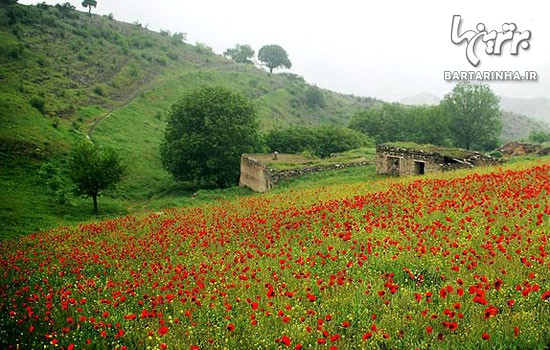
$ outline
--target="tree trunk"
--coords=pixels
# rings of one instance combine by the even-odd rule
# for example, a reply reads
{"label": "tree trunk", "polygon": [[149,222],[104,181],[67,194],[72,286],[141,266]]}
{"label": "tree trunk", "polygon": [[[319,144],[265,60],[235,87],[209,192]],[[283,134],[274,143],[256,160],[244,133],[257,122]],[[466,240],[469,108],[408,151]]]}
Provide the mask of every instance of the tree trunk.
{"label": "tree trunk", "polygon": [[95,195],[92,195],[93,203],[93,211],[94,215],[98,216],[98,207],[97,198],[97,194],[93,194]]}

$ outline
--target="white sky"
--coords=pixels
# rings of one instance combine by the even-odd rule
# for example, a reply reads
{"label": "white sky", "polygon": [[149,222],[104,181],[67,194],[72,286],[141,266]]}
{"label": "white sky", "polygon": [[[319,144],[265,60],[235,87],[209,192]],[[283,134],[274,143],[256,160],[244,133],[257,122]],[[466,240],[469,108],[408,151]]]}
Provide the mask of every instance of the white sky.
{"label": "white sky", "polygon": [[[479,1],[464,0],[449,2],[443,1],[379,0],[375,2],[352,0],[329,1],[293,0],[262,1],[242,0],[202,0],[198,1],[180,0],[98,0],[98,7],[92,11],[101,14],[113,14],[116,19],[131,23],[137,21],[155,31],[162,30],[187,33],[188,43],[202,42],[212,47],[217,54],[238,43],[251,45],[256,52],[265,44],[278,44],[286,50],[292,63],[291,72],[302,76],[309,82],[334,91],[394,101],[421,93],[429,93],[440,96],[450,91],[455,84],[443,80],[443,71],[476,70],[538,71],[539,82],[507,82],[492,85],[497,93],[512,97],[550,97],[550,22],[545,1]],[[482,63],[476,69],[468,63],[465,56],[466,47],[453,44],[450,39],[452,15],[462,15],[461,32],[475,28],[478,23],[483,22],[487,29],[501,31],[503,23],[516,23],[518,31],[530,30],[532,34],[529,50],[521,50],[517,56],[509,55],[510,47],[505,44],[501,56],[488,56],[484,54],[484,46],[480,41],[476,51]],[[69,0],[80,10],[84,11],[80,1]],[[34,4],[39,1],[19,0],[24,4]],[[65,1],[45,1],[51,4]]]}

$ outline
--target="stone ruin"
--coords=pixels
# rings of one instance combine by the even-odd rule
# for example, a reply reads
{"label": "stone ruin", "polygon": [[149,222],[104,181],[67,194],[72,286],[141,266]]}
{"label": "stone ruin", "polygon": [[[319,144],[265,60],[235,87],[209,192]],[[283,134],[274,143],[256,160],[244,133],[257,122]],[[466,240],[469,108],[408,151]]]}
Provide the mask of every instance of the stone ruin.
{"label": "stone ruin", "polygon": [[[381,144],[376,146],[377,156],[377,173],[380,174],[397,176],[418,175],[473,167],[501,163],[501,160],[476,152],[470,151],[450,149],[446,153],[445,148],[437,148],[437,150],[423,150],[420,144],[418,148],[408,147],[401,147],[396,145],[386,144]],[[435,148],[431,145],[430,149]]]}
{"label": "stone ruin", "polygon": [[542,145],[526,143],[524,142],[513,141],[505,144],[498,149],[503,155],[508,156],[522,156],[531,154],[535,154],[539,156],[542,156],[550,154],[550,147],[543,147]]}
{"label": "stone ruin", "polygon": [[[334,164],[328,164],[304,167],[294,169],[278,170],[269,167],[259,159],[266,159],[266,154],[243,154],[241,157],[241,164],[239,185],[249,188],[256,192],[265,192],[271,189],[280,181],[284,179],[296,178],[311,173],[337,169],[341,169],[372,164],[366,161],[345,162]],[[284,154],[273,153],[271,159],[275,160],[279,157],[284,157]]]}

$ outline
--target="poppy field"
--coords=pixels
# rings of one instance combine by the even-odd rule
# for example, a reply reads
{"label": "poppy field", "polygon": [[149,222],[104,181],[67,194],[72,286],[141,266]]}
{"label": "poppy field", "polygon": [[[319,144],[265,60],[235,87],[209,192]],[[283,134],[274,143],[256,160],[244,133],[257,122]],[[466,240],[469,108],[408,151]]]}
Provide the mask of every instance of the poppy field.
{"label": "poppy field", "polygon": [[170,210],[141,217],[124,217],[113,220],[56,229],[0,242],[0,349],[425,349],[550,349],[550,176],[550,164],[536,164],[526,169],[495,168],[484,173],[463,172],[455,176],[414,178],[407,181],[389,180],[385,189],[371,192],[369,183],[353,188],[332,189],[334,196],[317,195],[315,190],[246,197],[214,205]]}

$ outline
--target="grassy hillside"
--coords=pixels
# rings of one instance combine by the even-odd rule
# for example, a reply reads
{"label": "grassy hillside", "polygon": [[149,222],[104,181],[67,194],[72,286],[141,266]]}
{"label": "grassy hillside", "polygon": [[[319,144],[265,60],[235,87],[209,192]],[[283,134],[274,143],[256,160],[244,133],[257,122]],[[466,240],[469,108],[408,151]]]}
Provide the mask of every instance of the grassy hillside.
{"label": "grassy hillside", "polygon": [[[0,212],[0,232],[12,231],[23,232],[46,228],[59,223],[85,220],[89,215],[81,200],[73,199],[69,205],[57,205],[50,200],[50,195],[37,174],[42,163],[51,162],[63,169],[66,152],[76,139],[88,136],[102,145],[108,145],[120,150],[129,166],[129,174],[116,193],[117,200],[103,198],[99,201],[104,214],[123,214],[175,190],[190,196],[196,189],[183,189],[174,183],[160,165],[158,149],[169,108],[185,91],[204,84],[220,84],[239,90],[258,105],[261,128],[266,129],[291,125],[345,124],[356,110],[377,102],[373,99],[342,95],[309,85],[300,77],[290,73],[272,75],[252,65],[238,64],[214,53],[205,45],[189,45],[178,34],[152,32],[138,24],[123,23],[110,18],[73,11],[65,15],[50,5],[26,6],[16,5],[0,5],[0,156],[2,163],[2,182]],[[319,91],[322,96],[322,104],[312,104],[308,97],[311,90]]]}

